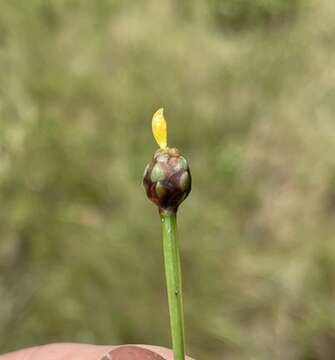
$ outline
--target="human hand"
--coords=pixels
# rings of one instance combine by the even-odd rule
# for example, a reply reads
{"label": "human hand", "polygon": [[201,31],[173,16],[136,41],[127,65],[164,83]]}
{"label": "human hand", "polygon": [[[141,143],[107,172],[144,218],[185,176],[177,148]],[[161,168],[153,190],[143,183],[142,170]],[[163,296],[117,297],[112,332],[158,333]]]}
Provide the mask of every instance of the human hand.
{"label": "human hand", "polygon": [[[2,355],[0,355],[0,360],[173,360],[173,352],[170,350],[162,347],[145,345],[126,345],[120,346],[98,345],[94,345],[70,343],[61,343],[57,344],[51,344],[25,349]],[[186,356],[186,360],[194,360],[191,358]]]}

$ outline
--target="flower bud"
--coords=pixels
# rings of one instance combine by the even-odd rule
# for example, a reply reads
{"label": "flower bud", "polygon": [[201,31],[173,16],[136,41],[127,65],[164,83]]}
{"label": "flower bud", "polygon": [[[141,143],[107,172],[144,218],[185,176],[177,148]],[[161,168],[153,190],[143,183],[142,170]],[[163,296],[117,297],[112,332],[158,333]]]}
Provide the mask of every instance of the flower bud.
{"label": "flower bud", "polygon": [[158,206],[160,212],[165,211],[169,211],[176,212],[182,201],[187,197],[191,190],[191,176],[188,164],[185,158],[181,155],[177,149],[173,148],[165,148],[157,150],[151,162],[147,166],[144,172],[144,177],[143,182],[148,198]]}

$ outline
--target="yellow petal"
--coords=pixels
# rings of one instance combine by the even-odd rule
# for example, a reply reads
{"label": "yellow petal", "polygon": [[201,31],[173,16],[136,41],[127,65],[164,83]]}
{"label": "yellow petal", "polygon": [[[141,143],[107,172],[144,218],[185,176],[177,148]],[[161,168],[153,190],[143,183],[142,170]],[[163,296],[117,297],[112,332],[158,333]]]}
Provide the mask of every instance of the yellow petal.
{"label": "yellow petal", "polygon": [[167,126],[166,121],[163,114],[164,109],[162,108],[158,110],[157,110],[153,116],[152,121],[152,129],[153,135],[160,148],[163,149],[167,147]]}

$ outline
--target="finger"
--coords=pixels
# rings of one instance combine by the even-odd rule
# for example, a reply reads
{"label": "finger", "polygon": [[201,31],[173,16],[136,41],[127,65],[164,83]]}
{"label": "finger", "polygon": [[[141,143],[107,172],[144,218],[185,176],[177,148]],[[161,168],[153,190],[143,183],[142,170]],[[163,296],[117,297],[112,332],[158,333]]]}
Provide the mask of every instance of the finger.
{"label": "finger", "polygon": [[50,344],[41,346],[37,346],[32,348],[22,350],[0,356],[0,360],[80,360],[91,360],[95,359],[100,360],[102,356],[115,348],[115,346],[102,346],[82,344],[68,343],[59,343],[55,344]]}
{"label": "finger", "polygon": [[[118,360],[126,360],[132,358],[135,360],[147,359],[158,360],[173,360],[173,354],[171,350],[162,347],[145,345],[116,346],[102,345],[99,346],[95,345],[68,343],[62,343],[60,344],[50,344],[31,348],[18,351],[0,356],[0,360],[79,360],[109,360],[113,359]],[[192,360],[191,358],[187,357],[186,360]]]}

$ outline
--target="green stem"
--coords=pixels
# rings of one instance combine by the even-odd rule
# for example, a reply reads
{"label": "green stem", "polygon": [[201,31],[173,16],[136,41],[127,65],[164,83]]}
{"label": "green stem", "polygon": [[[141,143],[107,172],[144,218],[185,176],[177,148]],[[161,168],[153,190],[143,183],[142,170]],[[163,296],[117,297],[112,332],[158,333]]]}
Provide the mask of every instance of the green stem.
{"label": "green stem", "polygon": [[182,292],[181,275],[179,250],[176,231],[177,230],[176,217],[176,212],[168,211],[161,211],[161,216],[163,235],[164,256],[168,298],[170,318],[170,323],[172,339],[172,345],[174,353],[174,360],[185,360],[185,348],[183,316]]}

